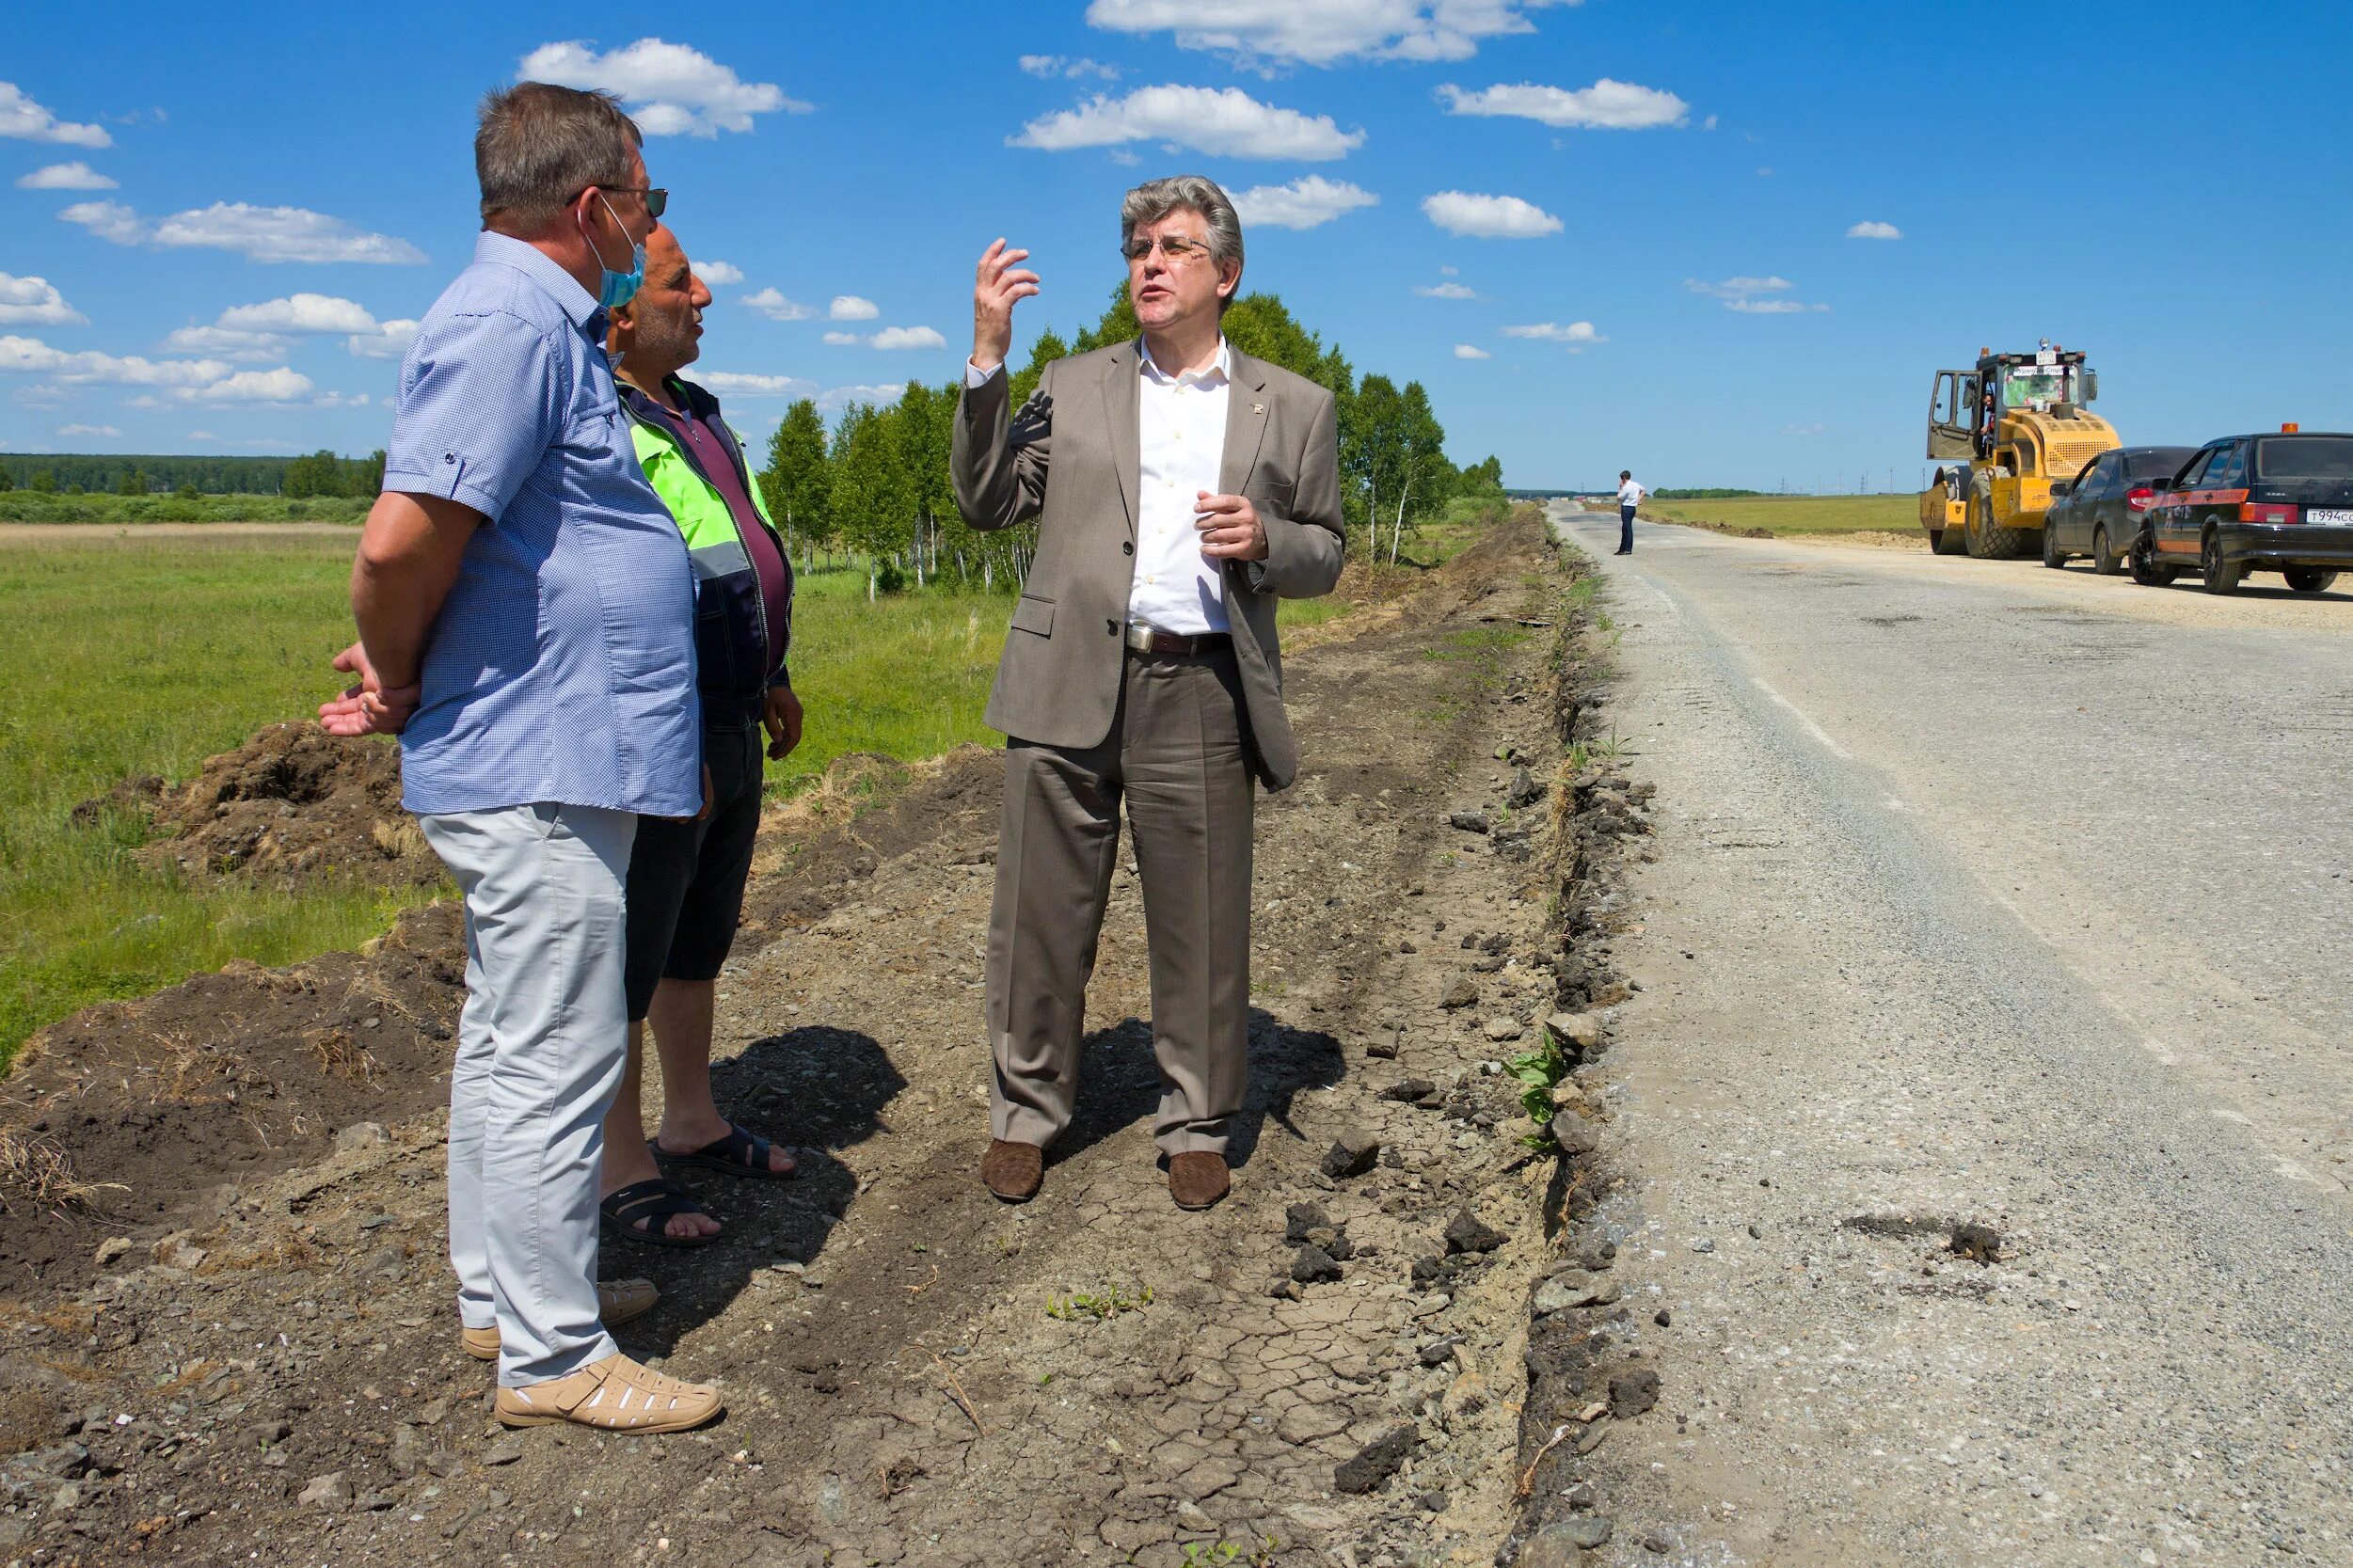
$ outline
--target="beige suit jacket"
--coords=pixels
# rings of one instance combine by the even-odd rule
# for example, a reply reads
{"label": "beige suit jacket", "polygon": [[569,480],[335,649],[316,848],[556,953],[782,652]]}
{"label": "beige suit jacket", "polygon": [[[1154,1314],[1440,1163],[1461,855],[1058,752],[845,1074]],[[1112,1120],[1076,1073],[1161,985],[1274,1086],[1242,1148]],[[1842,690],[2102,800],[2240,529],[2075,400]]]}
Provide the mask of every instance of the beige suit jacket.
{"label": "beige suit jacket", "polygon": [[[1014,412],[1003,371],[962,393],[953,436],[951,473],[962,516],[975,530],[994,530],[1038,517],[1038,550],[1014,614],[984,721],[1020,739],[1073,748],[1098,745],[1109,736],[1121,689],[1125,622],[1133,578],[1139,476],[1139,344],[1128,341],[1049,363],[1034,397]],[[1335,400],[1329,390],[1279,367],[1233,350],[1220,490],[1250,499],[1264,525],[1270,551],[1264,562],[1224,563],[1223,591],[1262,780],[1272,789],[1286,787],[1297,774],[1297,749],[1284,710],[1275,601],[1323,595],[1336,584],[1343,559]]]}

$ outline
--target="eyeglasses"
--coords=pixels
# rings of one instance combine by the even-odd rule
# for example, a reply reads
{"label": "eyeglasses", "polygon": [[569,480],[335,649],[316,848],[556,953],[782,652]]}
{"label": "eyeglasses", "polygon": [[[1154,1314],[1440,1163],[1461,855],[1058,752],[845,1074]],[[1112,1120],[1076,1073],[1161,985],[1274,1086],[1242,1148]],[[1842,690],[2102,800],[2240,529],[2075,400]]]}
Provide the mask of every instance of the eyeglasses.
{"label": "eyeglasses", "polygon": [[1136,238],[1130,240],[1121,246],[1121,253],[1131,263],[1148,259],[1156,247],[1170,263],[1181,263],[1198,257],[1205,258],[1212,254],[1212,247],[1207,243],[1177,235],[1164,235],[1156,239]]}
{"label": "eyeglasses", "polygon": [[573,200],[589,189],[597,189],[606,194],[635,194],[643,198],[649,218],[660,220],[665,212],[668,192],[665,188],[603,186],[582,187],[582,192],[575,194]]}

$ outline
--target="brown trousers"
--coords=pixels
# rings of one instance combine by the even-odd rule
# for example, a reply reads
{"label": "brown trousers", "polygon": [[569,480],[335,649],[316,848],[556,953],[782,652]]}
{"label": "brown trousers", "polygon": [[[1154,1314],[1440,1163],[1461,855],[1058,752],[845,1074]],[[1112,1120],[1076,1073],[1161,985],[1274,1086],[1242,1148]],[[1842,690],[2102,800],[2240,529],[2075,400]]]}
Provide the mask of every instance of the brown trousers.
{"label": "brown trousers", "polygon": [[1247,1083],[1249,937],[1255,782],[1238,668],[1230,648],[1191,657],[1128,657],[1111,733],[1095,747],[1063,748],[1009,738],[995,889],[986,962],[986,1008],[994,1063],[991,1124],[994,1137],[1045,1147],[1070,1123],[1076,1098],[1085,1000],[1117,855],[1120,804],[1124,800],[1141,881],[1149,948],[1154,1049],[1162,1085],[1154,1139],[1165,1154],[1225,1150],[1230,1118],[1242,1109]]}

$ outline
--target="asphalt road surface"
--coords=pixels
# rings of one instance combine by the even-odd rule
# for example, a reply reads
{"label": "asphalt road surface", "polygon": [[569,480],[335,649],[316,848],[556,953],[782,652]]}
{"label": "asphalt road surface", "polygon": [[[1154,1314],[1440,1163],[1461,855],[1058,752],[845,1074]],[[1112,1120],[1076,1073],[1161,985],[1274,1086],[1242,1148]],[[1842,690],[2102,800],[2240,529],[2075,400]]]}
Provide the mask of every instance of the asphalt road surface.
{"label": "asphalt road surface", "polygon": [[[2265,577],[2238,598],[1918,552],[1761,541],[1641,524],[1634,555],[1614,560],[1616,517],[1560,512],[1564,531],[1606,568],[1620,675],[1609,710],[1635,776],[1659,784],[1656,859],[1632,884],[1616,960],[1644,986],[1618,1018],[1609,1225],[1636,1337],[1664,1374],[1661,1406],[1596,1452],[1598,1494],[1618,1527],[1600,1561],[1801,1564],[2353,1563],[2353,1003],[2344,980],[2353,943],[2353,596],[2293,596]],[[1998,1261],[1975,1262],[1948,1249],[1955,1220],[1999,1230]]]}

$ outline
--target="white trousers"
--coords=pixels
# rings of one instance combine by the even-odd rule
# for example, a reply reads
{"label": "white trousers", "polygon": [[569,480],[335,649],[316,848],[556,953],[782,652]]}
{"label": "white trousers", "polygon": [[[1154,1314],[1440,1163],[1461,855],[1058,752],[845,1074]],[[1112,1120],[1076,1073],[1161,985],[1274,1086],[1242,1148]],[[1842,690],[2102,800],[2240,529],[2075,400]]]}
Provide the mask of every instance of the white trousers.
{"label": "white trousers", "polygon": [[637,819],[632,813],[540,802],[485,812],[422,816],[419,825],[464,894],[468,988],[452,1076],[448,1156],[450,1244],[464,1326],[500,1330],[499,1383],[513,1387],[558,1378],[618,1351],[601,1323],[596,1289],[598,1247],[597,1187],[604,1118],[625,1070],[627,1033],[624,988],[625,886]]}

